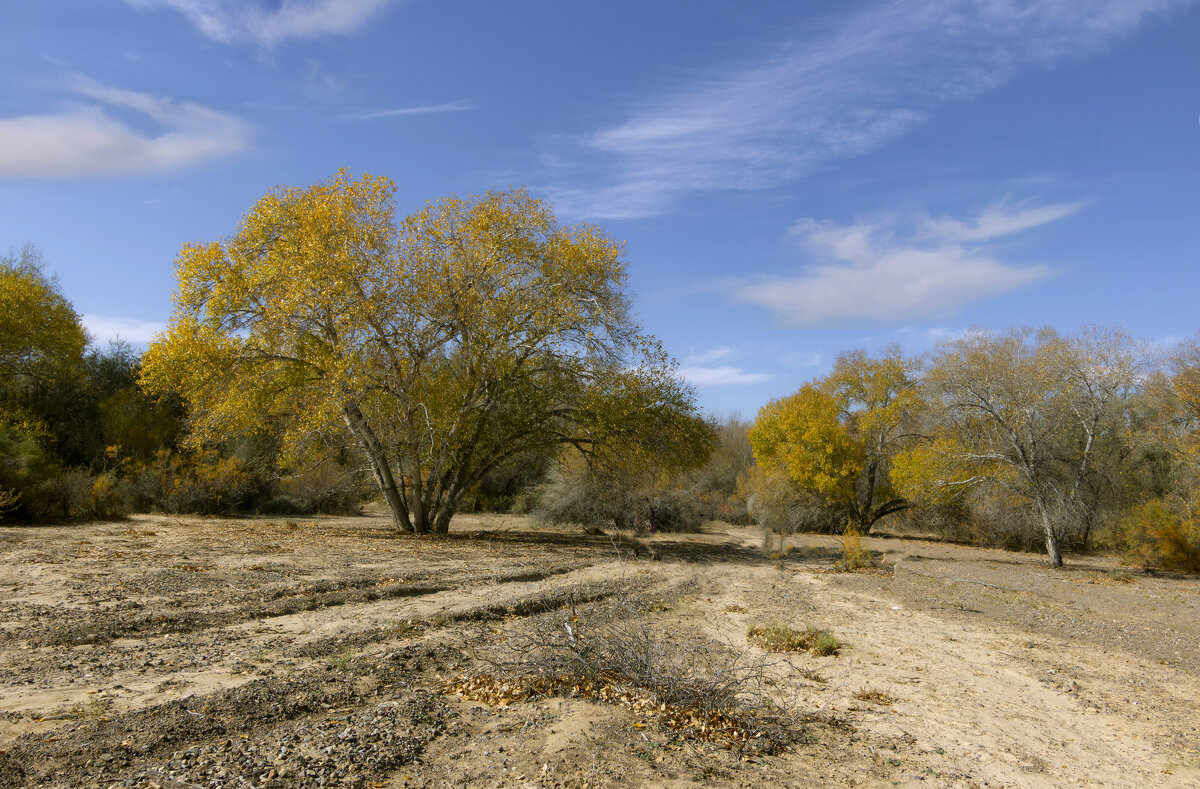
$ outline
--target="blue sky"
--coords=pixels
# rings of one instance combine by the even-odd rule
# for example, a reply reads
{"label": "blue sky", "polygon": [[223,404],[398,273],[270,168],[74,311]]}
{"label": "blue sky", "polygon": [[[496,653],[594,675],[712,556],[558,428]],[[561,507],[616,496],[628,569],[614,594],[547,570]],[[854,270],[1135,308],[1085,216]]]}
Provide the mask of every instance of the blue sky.
{"label": "blue sky", "polygon": [[627,242],[632,286],[642,323],[676,356],[709,412],[753,415],[759,406],[826,372],[839,351],[898,343],[915,354],[969,326],[1121,324],[1138,336],[1165,343],[1200,329],[1200,3],[1187,0],[979,0],[607,2],[399,0],[40,0],[6,4],[0,15],[0,250],[34,242],[95,335],[145,342],[169,315],[174,256],[184,243],[227,236],[254,201],[277,184],[306,185],[346,168],[395,178],[402,214],[436,196],[523,185],[553,202],[564,222],[591,221]]}

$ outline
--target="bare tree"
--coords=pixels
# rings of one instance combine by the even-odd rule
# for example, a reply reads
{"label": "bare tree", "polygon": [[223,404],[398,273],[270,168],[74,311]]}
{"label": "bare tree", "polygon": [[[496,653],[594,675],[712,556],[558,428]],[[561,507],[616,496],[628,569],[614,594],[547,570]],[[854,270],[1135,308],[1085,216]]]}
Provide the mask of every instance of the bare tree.
{"label": "bare tree", "polygon": [[1000,486],[1028,504],[1041,526],[1050,562],[1061,567],[1061,523],[1085,515],[1089,502],[1084,483],[1095,470],[1097,454],[1125,431],[1124,411],[1142,375],[1147,356],[1144,348],[1121,329],[1090,327],[1075,337],[1065,337],[1052,330],[1014,329],[1002,335],[979,329],[939,347],[923,382],[932,403],[940,410],[941,434],[932,442],[914,449],[900,460],[902,485],[913,496],[922,486],[926,492],[963,492],[982,485]]}

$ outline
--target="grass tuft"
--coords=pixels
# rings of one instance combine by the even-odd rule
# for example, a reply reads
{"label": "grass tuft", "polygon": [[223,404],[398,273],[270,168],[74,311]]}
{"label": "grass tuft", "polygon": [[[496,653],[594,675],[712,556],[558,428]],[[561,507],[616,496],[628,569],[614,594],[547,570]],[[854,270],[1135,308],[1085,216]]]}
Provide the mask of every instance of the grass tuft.
{"label": "grass tuft", "polygon": [[809,626],[802,632],[777,622],[772,624],[751,626],[747,632],[747,639],[763,650],[771,652],[795,652],[808,651],[820,656],[838,655],[844,645],[837,637],[825,630]]}

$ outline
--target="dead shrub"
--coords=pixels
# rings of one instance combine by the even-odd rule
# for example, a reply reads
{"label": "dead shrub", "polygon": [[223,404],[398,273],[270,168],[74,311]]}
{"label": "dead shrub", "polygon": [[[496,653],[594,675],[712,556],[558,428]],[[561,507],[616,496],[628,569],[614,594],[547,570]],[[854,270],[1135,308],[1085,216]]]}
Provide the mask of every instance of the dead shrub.
{"label": "dead shrub", "polygon": [[357,514],[359,505],[372,494],[364,475],[331,460],[327,460],[313,466],[299,470],[281,479],[278,484],[278,495],[267,503],[266,507],[273,505],[280,509],[272,514],[307,514],[312,513],[335,514]]}
{"label": "dead shrub", "polygon": [[447,691],[499,705],[535,696],[570,695],[623,704],[687,736],[767,753],[792,740],[789,732],[797,719],[787,715],[765,694],[767,669],[773,661],[720,643],[674,635],[651,623],[642,613],[651,607],[625,587],[601,603],[585,606],[573,602],[531,620],[532,628],[509,638],[505,644],[480,658],[486,670],[448,684]]}
{"label": "dead shrub", "polygon": [[110,472],[95,475],[82,468],[65,469],[37,485],[32,496],[28,497],[28,512],[31,519],[41,521],[59,521],[116,518],[125,514],[127,510],[125,499],[114,474]]}
{"label": "dead shrub", "polygon": [[857,700],[884,706],[889,706],[895,702],[890,695],[880,690],[864,688],[854,693],[852,697]]}
{"label": "dead shrub", "polygon": [[698,531],[702,525],[704,510],[698,498],[689,491],[656,485],[635,484],[635,480],[603,478],[594,475],[580,460],[563,460],[552,468],[545,482],[537,489],[535,517],[542,522],[557,524],[577,524],[601,528],[613,527],[641,532],[679,532]]}

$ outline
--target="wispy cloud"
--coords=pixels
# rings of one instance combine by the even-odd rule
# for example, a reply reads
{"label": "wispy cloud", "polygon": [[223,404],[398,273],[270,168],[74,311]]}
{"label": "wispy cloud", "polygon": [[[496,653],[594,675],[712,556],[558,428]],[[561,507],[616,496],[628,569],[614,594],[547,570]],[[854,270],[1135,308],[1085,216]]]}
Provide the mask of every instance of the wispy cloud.
{"label": "wispy cloud", "polygon": [[990,207],[975,217],[965,221],[944,217],[926,217],[922,219],[920,228],[925,236],[931,239],[958,242],[974,242],[985,241],[1016,233],[1067,217],[1082,209],[1086,204],[1082,202],[1075,202],[1034,207],[1020,206],[1013,208],[1006,203],[999,203]]}
{"label": "wispy cloud", "polygon": [[265,3],[260,0],[126,0],[133,6],[144,9],[167,8],[179,12],[203,35],[223,43],[254,43],[269,48],[289,39],[313,39],[333,35],[343,35],[355,32],[394,0],[284,0],[278,3]]}
{"label": "wispy cloud", "polygon": [[[76,95],[91,100],[55,114],[0,118],[0,177],[51,178],[88,177],[176,169],[216,157],[229,155],[245,149],[251,141],[250,126],[238,117],[197,104],[154,95],[109,87],[82,76],[71,79],[66,88]],[[142,116],[160,127],[158,135],[144,133],[112,114],[114,110]]]}
{"label": "wispy cloud", "polygon": [[734,355],[733,349],[727,345],[715,348],[709,349],[697,352],[694,348],[690,349],[689,353],[682,358],[685,365],[701,365],[710,364],[715,361],[728,358]]}
{"label": "wispy cloud", "polygon": [[472,105],[463,100],[459,100],[440,104],[388,109],[368,110],[346,114],[343,118],[347,120],[357,120],[364,121],[396,117],[444,113],[459,112],[473,109]]}
{"label": "wispy cloud", "polygon": [[686,381],[698,386],[751,385],[765,382],[775,377],[771,374],[746,372],[742,368],[730,366],[707,367],[699,366],[680,367],[676,373]]}
{"label": "wispy cloud", "polygon": [[799,177],[825,162],[867,153],[919,126],[943,103],[973,98],[1006,82],[1023,71],[1093,54],[1140,26],[1148,17],[1188,4],[1192,0],[899,0],[874,4],[809,39],[782,45],[761,62],[707,74],[649,103],[623,123],[565,141],[566,147],[548,154],[554,179],[549,190],[564,213],[604,218],[633,218],[661,213],[686,194],[719,190],[766,188]]}
{"label": "wispy cloud", "polygon": [[148,345],[155,335],[166,330],[166,324],[162,322],[96,315],[84,314],[82,318],[83,325],[98,343],[104,343],[112,340],[121,339],[137,345]]}
{"label": "wispy cloud", "polygon": [[733,290],[736,300],[769,308],[784,325],[828,324],[846,320],[905,321],[939,315],[972,302],[1025,287],[1050,275],[1047,267],[1011,265],[1000,260],[981,242],[995,240],[1068,216],[1081,208],[1081,203],[1037,207],[994,205],[976,216],[961,220],[923,215],[889,215],[845,225],[802,218],[792,229],[792,236],[817,262],[797,275],[764,277],[736,284]]}

